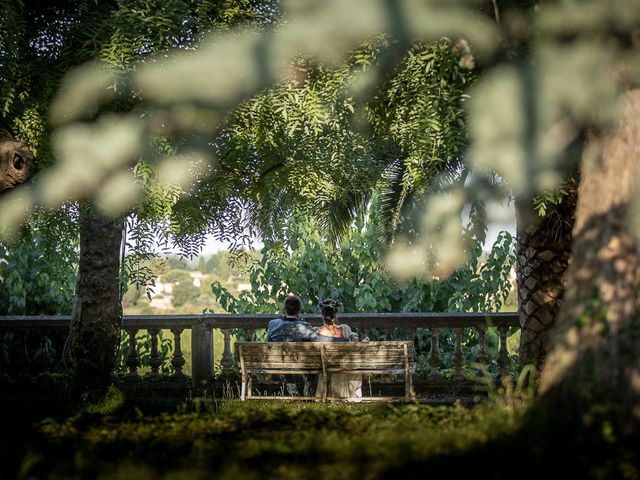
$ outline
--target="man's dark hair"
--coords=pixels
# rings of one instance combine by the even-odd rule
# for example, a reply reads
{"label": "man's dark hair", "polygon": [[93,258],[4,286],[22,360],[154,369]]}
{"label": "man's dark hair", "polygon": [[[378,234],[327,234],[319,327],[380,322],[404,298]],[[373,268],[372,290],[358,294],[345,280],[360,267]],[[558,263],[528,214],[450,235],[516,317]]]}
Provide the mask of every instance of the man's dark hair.
{"label": "man's dark hair", "polygon": [[284,303],[284,310],[286,315],[293,316],[297,315],[301,312],[302,308],[302,303],[300,297],[294,295],[290,295],[285,298]]}

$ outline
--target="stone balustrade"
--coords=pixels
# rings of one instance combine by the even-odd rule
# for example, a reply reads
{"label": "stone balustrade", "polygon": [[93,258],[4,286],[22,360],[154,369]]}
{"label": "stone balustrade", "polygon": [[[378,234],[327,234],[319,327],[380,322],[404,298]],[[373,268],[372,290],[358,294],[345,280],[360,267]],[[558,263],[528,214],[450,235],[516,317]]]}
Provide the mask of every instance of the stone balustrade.
{"label": "stone balustrade", "polygon": [[[127,334],[126,372],[118,372],[117,379],[128,385],[172,385],[178,388],[194,388],[200,391],[213,387],[215,366],[214,358],[219,355],[218,378],[229,378],[233,373],[235,362],[232,351],[232,342],[240,335],[243,340],[254,341],[264,337],[264,330],[274,315],[190,314],[186,315],[156,315],[124,316],[121,330]],[[367,336],[373,339],[413,339],[417,355],[424,368],[415,374],[431,384],[459,382],[465,380],[465,374],[482,364],[491,367],[495,377],[499,378],[508,373],[510,360],[507,345],[507,336],[519,329],[518,316],[514,313],[479,314],[475,313],[375,313],[353,314],[340,314],[340,322],[348,324],[363,337]],[[56,373],[63,373],[70,365],[67,346],[70,316],[16,316],[12,317],[0,317],[0,387],[12,384],[48,384],[54,381]],[[164,365],[159,348],[160,331],[173,333],[172,350]],[[191,378],[185,374],[184,340],[186,330],[191,332]],[[147,331],[149,338],[145,352],[144,376],[139,345],[139,332]],[[214,329],[222,336],[222,353],[214,352]],[[320,315],[309,315],[304,318],[317,326],[321,323]],[[487,335],[493,338],[492,353],[487,348]],[[448,352],[447,363],[443,357],[444,350]]]}

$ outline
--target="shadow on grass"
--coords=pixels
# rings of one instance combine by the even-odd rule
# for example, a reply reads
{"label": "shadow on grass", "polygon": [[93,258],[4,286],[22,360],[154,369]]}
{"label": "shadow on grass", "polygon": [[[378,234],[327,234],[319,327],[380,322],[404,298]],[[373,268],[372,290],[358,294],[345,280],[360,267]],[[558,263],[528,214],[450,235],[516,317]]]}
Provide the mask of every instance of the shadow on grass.
{"label": "shadow on grass", "polygon": [[471,474],[476,478],[638,478],[638,456],[632,438],[620,436],[606,427],[605,418],[587,424],[575,419],[551,426],[528,416],[525,408],[515,409],[493,403],[467,408],[462,406],[318,404],[259,401],[254,402],[162,399],[130,402],[115,389],[100,402],[85,405],[40,398],[1,399],[3,432],[0,447],[8,460],[0,465],[0,478],[133,478],[137,480],[164,478],[296,479],[301,478],[361,479],[448,478]]}

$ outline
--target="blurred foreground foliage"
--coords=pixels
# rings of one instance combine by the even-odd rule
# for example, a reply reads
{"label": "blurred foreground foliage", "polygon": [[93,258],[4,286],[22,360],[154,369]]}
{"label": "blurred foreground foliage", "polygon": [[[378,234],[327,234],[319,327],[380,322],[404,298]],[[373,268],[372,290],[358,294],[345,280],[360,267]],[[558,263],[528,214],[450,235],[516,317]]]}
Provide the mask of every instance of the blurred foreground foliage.
{"label": "blurred foreground foliage", "polygon": [[[0,259],[7,260],[4,267],[0,260],[0,297],[11,299],[0,304],[5,313],[69,313],[73,301],[68,296],[70,276],[75,276],[79,244],[77,226],[59,229],[55,224],[77,224],[77,205],[91,195],[91,184],[104,170],[91,165],[92,159],[108,157],[118,151],[127,151],[133,131],[138,131],[134,121],[121,122],[121,129],[110,137],[117,145],[103,143],[87,129],[75,139],[82,141],[81,151],[56,148],[57,134],[51,121],[51,103],[59,91],[62,79],[70,71],[86,62],[99,61],[107,71],[131,71],[135,63],[155,52],[176,48],[194,50],[207,34],[241,24],[265,27],[272,23],[279,12],[276,1],[167,1],[135,3],[78,1],[27,2],[4,0],[0,7],[0,114],[10,122],[18,137],[26,141],[37,156],[42,175],[21,192],[12,192],[18,200],[18,209],[27,215],[22,228],[13,224],[16,203],[9,201],[0,208]],[[144,162],[129,158],[128,170],[118,178],[134,181],[145,193],[144,202],[127,212],[128,252],[122,267],[122,282],[132,284],[139,289],[153,286],[153,278],[145,263],[174,244],[189,256],[199,251],[204,234],[178,240],[166,221],[180,192],[173,186],[156,182],[154,171]],[[77,179],[76,195],[62,203],[30,202],[30,194],[42,189],[53,192],[57,181],[50,181],[48,173],[68,154],[79,160],[76,167],[67,172],[67,177]],[[132,97],[116,99],[87,113],[85,120],[92,120],[103,114],[126,111],[139,101]],[[157,154],[170,154],[176,145],[164,138],[154,138],[148,148]],[[107,182],[112,195],[119,196],[124,182]],[[103,86],[113,94],[122,87],[116,83]],[[86,98],[83,87],[76,98]],[[50,284],[41,281],[46,277],[50,278]]]}
{"label": "blurred foreground foliage", "polygon": [[[184,2],[167,1],[136,5],[54,2],[48,5],[7,2],[0,21],[0,51],[6,60],[0,97],[3,112],[13,117],[15,129],[31,142],[47,168],[33,188],[2,199],[2,236],[7,240],[35,205],[50,207],[95,194],[98,206],[116,215],[135,209],[136,215],[155,224],[165,243],[171,241],[191,255],[202,246],[205,232],[240,245],[257,232],[270,239],[283,234],[297,210],[322,212],[320,225],[334,238],[348,228],[350,220],[376,187],[383,192],[381,234],[389,240],[416,192],[426,194],[444,175],[458,180],[456,196],[438,199],[426,210],[429,220],[418,227],[424,241],[443,246],[431,251],[422,241],[414,244],[420,254],[434,257],[431,267],[438,277],[450,272],[466,259],[460,250],[466,247],[449,240],[458,223],[452,220],[467,203],[491,202],[508,191],[523,195],[558,191],[585,126],[610,126],[618,114],[619,94],[638,82],[637,31],[638,10],[634,0],[615,0],[606,9],[599,1],[507,2],[495,10],[475,1],[373,2],[335,0],[323,2]],[[505,183],[500,189],[486,184],[485,173],[492,172]],[[475,171],[474,180],[464,183],[466,167]]]}
{"label": "blurred foreground foliage", "polygon": [[[54,206],[71,198],[96,193],[99,206],[113,213],[160,205],[167,232],[193,246],[201,244],[203,232],[242,242],[253,228],[271,238],[299,206],[323,211],[324,225],[332,233],[340,233],[379,177],[389,180],[388,225],[393,226],[412,193],[434,183],[442,172],[459,177],[462,151],[476,175],[452,196],[437,198],[429,207],[420,238],[442,247],[434,250],[432,268],[437,276],[451,272],[465,257],[450,235],[460,226],[454,219],[466,203],[489,202],[509,191],[521,196],[558,190],[587,126],[610,126],[618,114],[619,94],[638,82],[637,33],[638,8],[634,0],[592,1],[507,2],[498,9],[472,1],[374,2],[333,0],[324,2],[286,2],[281,10],[266,3],[218,5],[216,12],[243,18],[238,12],[243,6],[266,19],[253,22],[258,28],[223,32],[201,42],[203,4],[168,3],[162,13],[114,8],[106,3],[95,30],[69,20],[77,11],[60,7],[64,15],[59,41],[40,32],[31,53],[61,55],[55,48],[67,38],[85,39],[88,31],[99,33],[77,51],[102,43],[106,46],[96,58],[107,63],[85,65],[68,76],[50,110],[56,133],[54,146],[58,159],[37,188],[7,200],[3,221],[10,231],[34,203]],[[16,7],[6,11],[18,18],[5,26],[18,38],[29,37]],[[207,11],[209,25],[240,23]],[[487,184],[484,174],[491,171],[505,183],[502,188]],[[88,168],[92,177],[78,178],[70,173]],[[421,256],[430,253],[427,244],[414,244]],[[147,54],[169,47],[181,48],[152,57]],[[20,53],[19,45],[7,42],[6,51]],[[78,13],[95,13],[85,3]],[[141,159],[134,170],[130,172],[132,159]]]}
{"label": "blurred foreground foliage", "polygon": [[542,434],[539,428],[522,429],[525,424],[544,425],[545,418],[528,418],[523,397],[497,397],[494,402],[470,408],[461,406],[317,404],[270,402],[206,401],[177,402],[172,413],[155,414],[152,403],[133,407],[116,391],[111,391],[103,401],[59,417],[42,420],[47,414],[36,409],[30,416],[32,424],[15,429],[15,419],[8,419],[6,433],[0,441],[8,458],[0,467],[0,473],[10,476],[61,478],[216,478],[243,479],[266,478],[333,478],[342,479],[423,478],[424,472],[439,476],[472,475],[477,478],[514,478],[532,479],[544,477],[617,478],[635,478],[638,474],[638,450],[626,448],[634,438],[614,432],[596,409],[577,422],[559,425],[552,437]]}

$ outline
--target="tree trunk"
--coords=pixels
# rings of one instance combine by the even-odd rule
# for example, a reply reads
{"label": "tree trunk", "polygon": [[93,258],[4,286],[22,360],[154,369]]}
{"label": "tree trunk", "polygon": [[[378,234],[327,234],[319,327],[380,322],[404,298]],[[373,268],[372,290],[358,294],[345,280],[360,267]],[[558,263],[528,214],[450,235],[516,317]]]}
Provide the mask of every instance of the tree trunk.
{"label": "tree trunk", "polygon": [[548,206],[546,214],[542,217],[535,212],[532,198],[520,198],[516,200],[517,231],[517,262],[516,266],[518,297],[518,308],[521,328],[520,349],[519,353],[521,365],[534,364],[539,371],[550,346],[549,331],[553,326],[559,311],[564,291],[564,275],[571,258],[571,232],[573,227],[577,196],[577,185],[573,183],[566,188],[568,195],[563,198],[561,204]]}
{"label": "tree trunk", "polygon": [[602,403],[619,411],[622,426],[631,426],[640,420],[640,325],[638,303],[640,284],[640,258],[638,236],[638,180],[640,169],[640,90],[632,90],[624,98],[624,110],[619,126],[615,131],[590,135],[582,159],[581,180],[573,238],[573,261],[567,273],[567,291],[554,333],[555,347],[545,364],[541,380],[542,401],[553,407],[569,406],[572,411]]}
{"label": "tree trunk", "polygon": [[122,311],[119,293],[119,283],[120,251],[122,236],[122,220],[110,219],[90,208],[82,207],[81,211],[80,224],[80,250],[79,273],[76,286],[76,301],[73,312],[71,328],[71,352],[74,368],[74,382],[81,391],[90,390],[99,391],[109,384],[119,337],[119,327]]}

